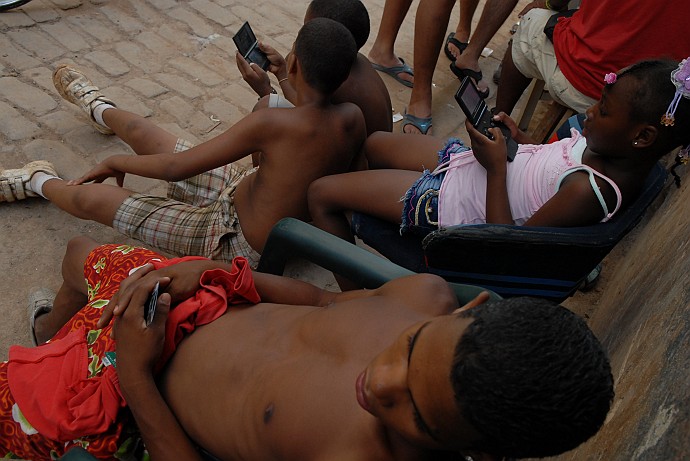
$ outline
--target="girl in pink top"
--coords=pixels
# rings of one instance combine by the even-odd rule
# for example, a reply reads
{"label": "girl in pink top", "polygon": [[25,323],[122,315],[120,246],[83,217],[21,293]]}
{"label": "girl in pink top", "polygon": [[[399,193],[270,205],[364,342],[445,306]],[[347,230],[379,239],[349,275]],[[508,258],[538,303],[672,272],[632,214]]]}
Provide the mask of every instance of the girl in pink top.
{"label": "girl in pink top", "polygon": [[506,145],[499,129],[492,128],[493,141],[466,123],[471,143],[471,150],[454,138],[447,142],[427,136],[406,134],[376,133],[370,136],[363,147],[371,170],[324,177],[314,182],[309,189],[309,209],[315,225],[345,239],[353,241],[346,215],[350,211],[362,212],[401,225],[401,232],[413,228],[421,228],[423,232],[462,223],[492,223],[563,227],[588,225],[606,220],[637,197],[650,170],[662,156],[681,146],[680,156],[687,156],[690,140],[690,58],[680,62],[658,60],[641,62],[619,72],[606,75],[606,83],[599,101],[587,111],[582,136],[573,130],[572,137],[547,145],[537,145],[503,112],[494,117],[510,127],[512,137],[520,144],[515,161],[506,162]]}

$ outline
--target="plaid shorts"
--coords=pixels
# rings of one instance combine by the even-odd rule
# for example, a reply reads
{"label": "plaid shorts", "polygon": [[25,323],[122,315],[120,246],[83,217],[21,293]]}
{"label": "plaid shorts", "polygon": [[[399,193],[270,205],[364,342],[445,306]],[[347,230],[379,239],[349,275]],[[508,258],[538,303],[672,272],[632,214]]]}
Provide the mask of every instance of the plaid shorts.
{"label": "plaid shorts", "polygon": [[[232,163],[181,181],[169,183],[166,197],[135,193],[129,197],[121,204],[114,217],[113,228],[127,236],[141,241],[177,256],[201,256],[229,262],[236,256],[243,256],[247,258],[252,268],[256,268],[260,256],[245,240],[234,206],[234,192],[240,181],[257,169],[255,168],[242,168]],[[194,146],[184,139],[178,139],[174,152],[178,153]]]}

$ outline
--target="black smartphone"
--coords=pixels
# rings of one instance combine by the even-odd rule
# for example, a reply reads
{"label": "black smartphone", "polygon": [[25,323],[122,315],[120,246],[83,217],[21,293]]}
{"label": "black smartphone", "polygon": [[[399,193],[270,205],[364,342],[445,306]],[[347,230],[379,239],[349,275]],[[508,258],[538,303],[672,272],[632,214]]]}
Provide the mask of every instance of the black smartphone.
{"label": "black smartphone", "polygon": [[159,295],[159,283],[157,282],[149,296],[144,306],[144,313],[145,323],[147,327],[151,324],[154,319]]}
{"label": "black smartphone", "polygon": [[268,68],[270,63],[265,53],[260,50],[258,45],[258,41],[248,22],[245,22],[236,34],[234,35],[233,40],[238,50],[247,61],[251,63],[255,63],[265,70]]}
{"label": "black smartphone", "polygon": [[488,130],[493,127],[498,127],[502,132],[507,144],[508,153],[507,158],[509,162],[514,160],[517,149],[517,144],[511,137],[510,131],[508,127],[502,123],[494,121],[492,112],[489,110],[484,100],[469,77],[465,77],[455,95],[455,99],[473,126],[479,131],[492,140],[494,138]]}

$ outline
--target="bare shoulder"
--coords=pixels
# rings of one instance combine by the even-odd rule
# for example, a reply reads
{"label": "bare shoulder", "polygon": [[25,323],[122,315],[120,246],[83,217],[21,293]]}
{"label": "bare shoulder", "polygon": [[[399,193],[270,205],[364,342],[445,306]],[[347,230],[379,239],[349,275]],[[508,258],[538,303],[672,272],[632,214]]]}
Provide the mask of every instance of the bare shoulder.
{"label": "bare shoulder", "polygon": [[424,314],[436,316],[449,313],[458,307],[457,297],[447,282],[440,277],[432,274],[417,274],[392,280],[374,291],[374,294],[390,299],[413,310]]}

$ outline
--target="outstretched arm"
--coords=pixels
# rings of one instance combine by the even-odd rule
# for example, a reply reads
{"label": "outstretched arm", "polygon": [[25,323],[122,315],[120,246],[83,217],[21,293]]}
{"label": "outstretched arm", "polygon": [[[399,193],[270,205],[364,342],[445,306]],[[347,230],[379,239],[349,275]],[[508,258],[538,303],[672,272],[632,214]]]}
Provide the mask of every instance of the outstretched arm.
{"label": "outstretched arm", "polygon": [[120,186],[125,173],[169,181],[179,181],[243,158],[257,151],[262,151],[266,141],[271,135],[270,130],[275,128],[281,121],[275,119],[273,111],[258,111],[248,115],[217,137],[180,153],[165,153],[150,155],[116,155],[109,157],[100,164],[80,178],[69,182],[74,185],[92,181],[101,182],[109,177],[117,177]]}
{"label": "outstretched arm", "polygon": [[153,377],[153,367],[162,350],[164,338],[165,324],[170,306],[170,295],[165,293],[159,297],[156,315],[152,324],[147,327],[144,320],[143,299],[135,298],[122,317],[117,320],[113,329],[117,347],[117,371],[123,395],[134,417],[152,460],[180,459],[195,460],[202,459],[160,393]]}

